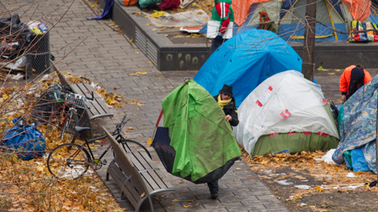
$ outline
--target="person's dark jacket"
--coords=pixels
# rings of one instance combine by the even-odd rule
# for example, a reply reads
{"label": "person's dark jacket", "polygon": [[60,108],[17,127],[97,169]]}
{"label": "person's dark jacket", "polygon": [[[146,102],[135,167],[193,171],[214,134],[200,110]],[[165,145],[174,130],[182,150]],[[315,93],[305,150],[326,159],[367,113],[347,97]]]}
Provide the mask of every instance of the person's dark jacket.
{"label": "person's dark jacket", "polygon": [[[235,104],[235,100],[232,96],[232,99],[230,103],[223,107],[223,112],[224,110],[225,115],[229,115],[233,118],[232,119],[230,122],[231,126],[237,126],[239,123],[238,117]],[[219,95],[215,96],[214,97],[215,101],[218,102],[218,97]]]}

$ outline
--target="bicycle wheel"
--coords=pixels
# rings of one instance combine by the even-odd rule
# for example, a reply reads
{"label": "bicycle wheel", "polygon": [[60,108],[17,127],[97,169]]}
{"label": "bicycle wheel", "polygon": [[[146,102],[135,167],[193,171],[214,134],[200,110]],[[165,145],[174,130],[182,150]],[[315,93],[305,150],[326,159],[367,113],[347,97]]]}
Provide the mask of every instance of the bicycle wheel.
{"label": "bicycle wheel", "polygon": [[[60,139],[63,139],[65,133],[70,134],[72,136],[75,134],[75,129],[74,129],[78,124],[78,120],[79,120],[77,115],[72,111],[70,111],[67,116],[62,127]],[[71,138],[70,136],[69,140],[72,140],[72,137]]]}
{"label": "bicycle wheel", "polygon": [[[121,141],[122,146],[126,153],[127,152],[133,151],[133,149],[136,149],[135,150],[139,148],[145,149],[143,150],[146,151],[149,157],[152,159],[150,152],[148,151],[146,147],[145,147],[141,144],[139,142],[127,139]],[[134,148],[130,146],[129,147],[128,143],[132,143],[138,145],[139,147]],[[113,153],[113,154],[115,158],[114,151]]]}
{"label": "bicycle wheel", "polygon": [[60,145],[54,149],[52,151],[49,155],[47,159],[47,166],[50,173],[55,177],[61,179],[76,179],[82,176],[88,169],[91,160],[87,150],[85,150],[83,146],[70,143]]}

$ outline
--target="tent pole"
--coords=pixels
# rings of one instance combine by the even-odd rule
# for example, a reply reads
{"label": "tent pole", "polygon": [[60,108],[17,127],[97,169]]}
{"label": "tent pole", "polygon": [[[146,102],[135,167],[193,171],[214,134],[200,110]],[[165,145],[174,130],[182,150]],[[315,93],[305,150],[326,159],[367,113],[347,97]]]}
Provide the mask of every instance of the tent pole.
{"label": "tent pole", "polygon": [[306,11],[306,19],[304,37],[303,55],[303,59],[302,72],[305,78],[313,82],[315,66],[314,59],[315,35],[316,17],[316,6],[317,0],[307,0]]}

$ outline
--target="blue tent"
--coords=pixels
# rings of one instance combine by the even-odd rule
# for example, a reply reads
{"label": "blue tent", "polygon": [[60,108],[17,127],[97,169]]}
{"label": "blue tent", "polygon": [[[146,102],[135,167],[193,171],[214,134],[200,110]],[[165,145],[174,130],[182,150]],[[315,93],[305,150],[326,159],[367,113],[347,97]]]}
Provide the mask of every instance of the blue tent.
{"label": "blue tent", "polygon": [[236,102],[236,106],[239,106],[242,102],[249,94],[253,90],[264,80],[277,73],[289,70],[295,70],[301,72],[302,68],[302,60],[292,47],[288,45],[285,41],[276,34],[266,30],[252,29],[236,35],[227,41],[214,52],[200,69],[194,78],[195,81],[206,89],[210,94],[214,96],[218,94],[225,83],[233,86],[233,91]]}

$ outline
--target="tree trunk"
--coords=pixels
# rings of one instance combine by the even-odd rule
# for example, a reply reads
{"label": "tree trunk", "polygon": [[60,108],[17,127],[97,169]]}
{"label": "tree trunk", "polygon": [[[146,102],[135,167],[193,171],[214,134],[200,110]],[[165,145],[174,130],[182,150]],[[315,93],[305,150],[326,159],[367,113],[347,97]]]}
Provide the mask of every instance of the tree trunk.
{"label": "tree trunk", "polygon": [[317,0],[307,0],[306,13],[306,18],[304,38],[303,55],[303,57],[302,72],[305,78],[311,81],[313,81],[315,68],[314,58],[315,36],[316,14],[316,4]]}

